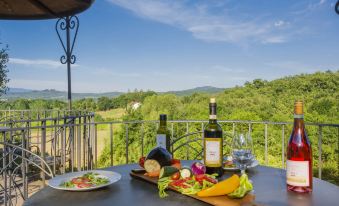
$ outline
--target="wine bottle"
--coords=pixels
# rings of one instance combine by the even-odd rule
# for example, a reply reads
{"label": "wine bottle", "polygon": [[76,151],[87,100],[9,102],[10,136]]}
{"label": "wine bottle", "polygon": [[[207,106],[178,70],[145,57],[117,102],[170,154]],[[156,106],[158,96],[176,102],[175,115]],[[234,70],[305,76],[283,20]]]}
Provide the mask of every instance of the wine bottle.
{"label": "wine bottle", "polygon": [[288,143],[287,152],[286,174],[287,184],[287,190],[302,193],[307,193],[312,192],[312,151],[311,144],[306,133],[304,124],[303,105],[303,101],[296,101],[294,107],[294,125],[293,130]]}
{"label": "wine bottle", "polygon": [[168,129],[167,128],[167,115],[165,114],[160,114],[160,123],[159,127],[157,131],[156,142],[157,140],[157,147],[162,147],[166,149],[170,152],[171,152],[170,147],[171,149],[170,140],[170,133]]}
{"label": "wine bottle", "polygon": [[223,173],[222,163],[223,161],[223,145],[222,130],[221,126],[217,123],[217,105],[214,97],[210,99],[209,107],[209,111],[210,113],[209,118],[209,122],[204,129],[204,162],[206,166],[206,170],[207,174],[212,174],[216,173],[220,177]]}

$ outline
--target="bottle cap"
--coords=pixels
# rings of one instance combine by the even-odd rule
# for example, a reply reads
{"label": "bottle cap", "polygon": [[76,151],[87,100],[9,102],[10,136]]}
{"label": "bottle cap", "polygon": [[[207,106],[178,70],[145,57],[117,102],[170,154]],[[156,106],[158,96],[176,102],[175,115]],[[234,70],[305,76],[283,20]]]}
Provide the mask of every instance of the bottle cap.
{"label": "bottle cap", "polygon": [[298,115],[302,115],[303,113],[303,101],[297,100],[296,99],[294,106],[294,114]]}
{"label": "bottle cap", "polygon": [[167,121],[167,115],[165,114],[160,114],[160,121]]}
{"label": "bottle cap", "polygon": [[214,98],[210,98],[210,103],[216,103],[216,99]]}

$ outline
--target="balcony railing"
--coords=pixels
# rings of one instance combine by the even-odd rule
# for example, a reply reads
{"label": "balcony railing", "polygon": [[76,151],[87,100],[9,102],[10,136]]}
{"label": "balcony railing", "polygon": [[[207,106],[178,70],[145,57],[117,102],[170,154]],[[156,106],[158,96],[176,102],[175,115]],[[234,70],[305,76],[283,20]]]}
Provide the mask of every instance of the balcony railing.
{"label": "balcony railing", "polygon": [[[155,133],[159,122],[151,120],[98,122],[94,122],[94,114],[86,112],[52,111],[10,111],[5,111],[0,122],[0,155],[1,159],[0,201],[6,205],[14,204],[14,200],[21,198],[26,200],[29,196],[29,187],[32,182],[39,181],[40,188],[45,186],[45,180],[54,175],[63,174],[63,173],[137,162],[138,158],[148,153],[155,144]],[[286,159],[285,154],[286,146],[293,122],[249,121],[233,120],[219,120],[224,130],[224,155],[230,154],[230,141],[236,132],[247,132],[252,135],[255,155],[261,164],[284,168]],[[339,124],[305,123],[313,145],[314,165],[317,169],[316,174],[321,179],[324,166],[328,166],[327,161],[335,159],[336,166],[329,165],[336,170],[334,174],[338,179],[339,165],[339,155],[338,151],[339,143]],[[202,132],[208,121],[200,120],[173,120],[167,122],[171,134],[172,150],[176,158],[185,159],[192,159],[201,158],[202,144],[203,137]],[[327,149],[325,156],[323,148],[336,145],[336,149],[329,155]]]}

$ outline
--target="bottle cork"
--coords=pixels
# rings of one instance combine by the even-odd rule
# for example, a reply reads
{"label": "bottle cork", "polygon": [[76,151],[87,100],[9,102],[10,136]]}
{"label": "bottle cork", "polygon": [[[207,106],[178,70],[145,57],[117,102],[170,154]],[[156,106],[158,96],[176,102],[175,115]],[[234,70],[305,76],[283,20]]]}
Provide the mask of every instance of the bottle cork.
{"label": "bottle cork", "polygon": [[298,115],[302,115],[303,113],[303,101],[297,100],[296,102],[295,100],[294,109],[294,114]]}
{"label": "bottle cork", "polygon": [[216,103],[216,102],[215,98],[210,98],[210,103]]}

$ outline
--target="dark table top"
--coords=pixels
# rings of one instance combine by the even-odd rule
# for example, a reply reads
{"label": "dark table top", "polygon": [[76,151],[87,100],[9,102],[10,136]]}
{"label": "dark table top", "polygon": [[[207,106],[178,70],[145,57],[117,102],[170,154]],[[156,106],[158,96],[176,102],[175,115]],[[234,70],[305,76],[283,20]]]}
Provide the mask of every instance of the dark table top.
{"label": "dark table top", "polygon": [[[65,206],[69,205],[76,206],[88,206],[90,205],[111,206],[115,205],[124,206],[136,205],[141,206],[177,206],[181,205],[198,206],[209,205],[192,198],[169,190],[169,197],[162,199],[158,197],[158,190],[156,186],[143,181],[131,178],[129,172],[133,169],[139,167],[135,164],[131,164],[112,167],[103,169],[120,173],[123,176],[121,180],[105,188],[88,192],[73,192],[57,190],[53,189],[48,186],[36,193],[25,202],[24,206],[37,206],[41,205],[54,206]],[[339,205],[339,187],[330,183],[321,180],[317,178],[313,178],[314,189],[312,194],[298,194],[286,191],[286,182],[284,170],[261,166],[259,166],[247,172],[250,178],[253,182],[255,199],[256,205],[277,206],[289,205],[294,206],[314,205],[329,206]],[[192,161],[183,161],[183,165],[190,165]],[[225,172],[225,178],[234,173],[232,172]]]}

